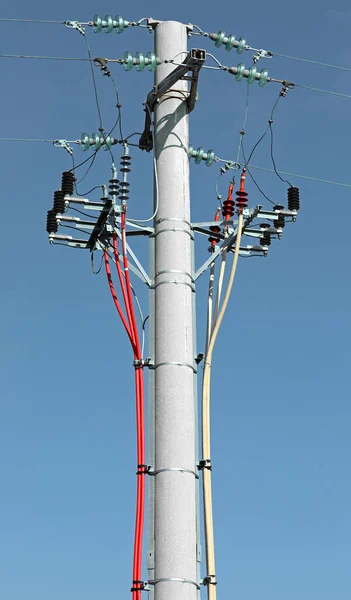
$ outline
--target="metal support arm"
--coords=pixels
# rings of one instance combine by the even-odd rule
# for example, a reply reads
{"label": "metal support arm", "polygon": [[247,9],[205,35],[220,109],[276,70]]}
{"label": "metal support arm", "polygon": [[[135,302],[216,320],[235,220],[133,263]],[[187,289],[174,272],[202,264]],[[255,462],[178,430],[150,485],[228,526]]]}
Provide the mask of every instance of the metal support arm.
{"label": "metal support arm", "polygon": [[194,109],[196,99],[197,85],[199,72],[206,59],[206,52],[202,49],[192,49],[182,63],[148,94],[146,102],[146,109],[145,126],[144,131],[139,141],[139,147],[143,150],[150,152],[153,148],[153,143],[151,131],[151,114],[158,99],[174,86],[180,79],[184,79],[188,71],[192,71],[190,92],[186,101],[188,106],[188,113]]}

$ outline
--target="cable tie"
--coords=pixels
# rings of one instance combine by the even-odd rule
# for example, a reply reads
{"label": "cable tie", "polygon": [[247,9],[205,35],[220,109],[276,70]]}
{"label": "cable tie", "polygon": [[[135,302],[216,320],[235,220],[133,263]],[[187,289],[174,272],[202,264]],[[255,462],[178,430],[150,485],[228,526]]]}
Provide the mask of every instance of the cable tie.
{"label": "cable tie", "polygon": [[141,591],[145,590],[146,585],[144,581],[138,580],[133,580],[133,585],[130,591],[133,592],[137,591]]}
{"label": "cable tie", "polygon": [[200,471],[206,469],[212,471],[212,468],[211,459],[203,459],[199,461],[198,468]]}
{"label": "cable tie", "polygon": [[145,363],[143,359],[135,359],[133,362],[133,366],[137,369],[141,369],[143,368]]}
{"label": "cable tie", "polygon": [[144,464],[140,464],[138,465],[137,466],[138,471],[137,469],[136,475],[140,475],[151,474],[153,473],[150,473],[151,466]]}

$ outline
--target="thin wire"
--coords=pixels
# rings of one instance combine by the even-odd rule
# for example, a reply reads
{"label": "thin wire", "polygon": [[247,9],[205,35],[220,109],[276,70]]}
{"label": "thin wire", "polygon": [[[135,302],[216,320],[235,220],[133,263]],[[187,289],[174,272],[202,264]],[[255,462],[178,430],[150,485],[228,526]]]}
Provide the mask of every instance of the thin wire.
{"label": "thin wire", "polygon": [[91,159],[91,161],[86,171],[82,177],[77,181],[75,185],[77,186],[78,185],[85,179],[92,168],[96,159],[97,153],[99,151],[95,151],[95,153],[90,157]]}
{"label": "thin wire", "polygon": [[[74,207],[70,206],[69,205],[70,210],[72,210],[86,217],[93,218],[93,215],[86,213]],[[93,221],[92,223],[94,224]]]}
{"label": "thin wire", "polygon": [[92,272],[94,275],[98,275],[100,272],[102,268],[104,256],[103,252],[102,254],[100,264],[100,265],[97,271],[94,270],[94,252],[91,253],[91,258]]}
{"label": "thin wire", "polygon": [[91,60],[89,58],[77,57],[67,57],[51,56],[29,55],[22,55],[4,54],[0,54],[0,58],[15,59],[24,59],[47,60],[70,61],[87,61]]}
{"label": "thin wire", "polygon": [[125,139],[124,138],[122,130],[122,115],[121,108],[122,106],[120,100],[119,91],[116,83],[111,74],[109,77],[115,89],[116,96],[117,102],[118,117],[115,125],[116,127],[119,122],[119,129],[121,140]]}
{"label": "thin wire", "polygon": [[83,35],[86,44],[88,56],[89,57],[91,73],[92,77],[94,92],[96,105],[99,119],[100,126],[101,130],[103,130],[102,119],[99,101],[98,95],[95,75],[92,58],[90,46],[85,31]]}
{"label": "thin wire", "polygon": [[56,141],[54,140],[44,139],[24,138],[14,138],[2,137],[1,136],[0,141],[9,142],[22,142],[27,143],[25,142],[32,143],[53,143]]}
{"label": "thin wire", "polygon": [[[300,178],[307,180],[338,186],[342,187],[351,188],[351,184],[344,183],[312,177],[299,174],[281,171],[280,172],[280,173],[288,176]],[[274,170],[256,166],[250,164],[250,168],[267,172],[274,173]]]}
{"label": "thin wire", "polygon": [[262,141],[265,137],[268,132],[270,127],[270,123],[273,119],[274,113],[277,106],[281,97],[280,93],[279,95],[273,106],[268,123],[268,125],[266,129],[262,135],[259,139],[255,144],[252,150],[246,163],[245,166],[249,163],[254,153],[258,146]]}
{"label": "thin wire", "polygon": [[248,83],[247,85],[246,103],[245,107],[244,118],[242,128],[240,132],[240,136],[238,148],[237,155],[236,163],[238,163],[240,158],[241,148],[242,148],[243,138],[245,134],[245,129],[248,115],[249,101],[249,95],[250,87]]}
{"label": "thin wire", "polygon": [[[76,231],[78,231],[85,234],[90,236],[90,233],[88,231],[81,229],[77,227],[69,226],[71,225],[66,225],[64,221],[63,223],[60,223],[60,226],[63,227],[72,229]],[[85,240],[84,241],[85,243]]]}
{"label": "thin wire", "polygon": [[287,183],[292,188],[292,184],[286,179],[282,178],[277,169],[274,157],[273,145],[274,143],[273,124],[270,120],[269,124],[271,141],[270,146],[270,150],[272,163],[273,165],[274,171],[278,177],[282,182]]}
{"label": "thin wire", "polygon": [[[153,214],[150,218],[141,220],[142,219],[129,219],[130,222],[144,223],[152,221],[155,217],[158,211],[159,203],[159,188],[157,168],[156,158],[155,153],[153,158],[154,172],[155,182],[156,198],[155,209]],[[144,106],[147,108],[150,118],[151,123],[152,125],[151,130],[153,142],[153,146],[155,149],[155,141],[154,126],[151,111],[146,101]]]}
{"label": "thin wire", "polygon": [[344,67],[327,63],[317,61],[298,57],[295,57],[278,53],[274,52],[272,52],[273,56],[277,56],[283,58],[298,61],[304,62],[321,66],[350,72],[351,68],[347,67]]}
{"label": "thin wire", "polygon": [[257,188],[260,192],[270,203],[274,205],[275,204],[263,191],[253,176],[248,165],[248,161],[246,161],[245,155],[244,144],[242,140],[242,151],[244,159],[244,165],[242,165],[247,171],[250,177]]}
{"label": "thin wire", "polygon": [[0,18],[0,22],[14,22],[29,23],[56,24],[65,24],[65,22],[64,21],[44,20],[30,20],[26,19],[6,18]]}
{"label": "thin wire", "polygon": [[86,196],[95,190],[99,188],[102,188],[103,190],[103,186],[101,185],[97,185],[95,186],[85,193],[81,194],[78,194],[79,196],[84,197]]}
{"label": "thin wire", "polygon": [[351,99],[351,95],[344,94],[342,93],[325,90],[308,86],[294,83],[294,87],[297,87],[318,92],[345,98],[350,99]]}

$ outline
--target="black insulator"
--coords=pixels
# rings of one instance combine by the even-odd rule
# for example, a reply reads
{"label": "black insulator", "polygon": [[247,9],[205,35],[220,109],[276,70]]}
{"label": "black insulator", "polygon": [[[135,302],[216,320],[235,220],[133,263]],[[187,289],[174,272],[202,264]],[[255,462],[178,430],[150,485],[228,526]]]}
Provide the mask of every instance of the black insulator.
{"label": "black insulator", "polygon": [[285,216],[280,214],[279,213],[278,219],[274,221],[274,226],[277,228],[284,228],[285,226]]}
{"label": "black insulator", "polygon": [[300,207],[299,192],[299,188],[292,186],[288,188],[288,206],[289,210],[294,211],[292,210],[298,211]]}
{"label": "black insulator", "polygon": [[119,181],[116,177],[116,179],[113,179],[109,180],[109,194],[112,196],[116,196],[118,195],[119,187]]}
{"label": "black insulator", "polygon": [[52,209],[47,212],[46,229],[47,233],[56,233],[58,229],[58,226],[56,218],[56,213],[54,209]]}
{"label": "black insulator", "polygon": [[66,171],[62,173],[62,183],[61,188],[64,196],[67,195],[71,196],[73,194],[74,190],[74,185],[76,180],[72,172],[70,171]]}
{"label": "black insulator", "polygon": [[58,190],[54,192],[54,198],[53,209],[56,214],[59,213],[63,213],[65,210],[65,205],[64,194],[62,190]]}
{"label": "black insulator", "polygon": [[264,233],[260,240],[260,245],[263,246],[267,246],[267,247],[271,245],[271,233],[267,232],[264,232]]}
{"label": "black insulator", "polygon": [[122,172],[126,172],[126,173],[130,172],[131,160],[131,156],[129,155],[123,155],[121,158],[120,162],[121,166],[120,171]]}

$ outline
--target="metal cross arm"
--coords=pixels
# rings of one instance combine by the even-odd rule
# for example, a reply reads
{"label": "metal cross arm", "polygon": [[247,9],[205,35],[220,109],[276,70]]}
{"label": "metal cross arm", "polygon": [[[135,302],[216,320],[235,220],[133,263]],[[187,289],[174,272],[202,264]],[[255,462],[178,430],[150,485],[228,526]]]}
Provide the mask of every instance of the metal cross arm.
{"label": "metal cross arm", "polygon": [[89,239],[87,243],[87,247],[91,250],[93,250],[100,235],[104,229],[112,207],[112,200],[109,198],[107,198],[103,208],[102,209],[99,216],[94,228]]}
{"label": "metal cross arm", "polygon": [[202,49],[191,49],[189,53],[181,65],[180,65],[173,71],[159,84],[154,87],[152,91],[148,94],[146,102],[146,109],[145,126],[144,131],[139,141],[139,147],[143,150],[150,152],[153,147],[153,143],[151,131],[151,114],[158,99],[164,95],[169,90],[181,79],[186,78],[186,75],[190,70],[192,74],[189,79],[191,82],[190,92],[186,101],[188,105],[188,113],[194,109],[196,99],[197,85],[199,72],[206,59],[206,51]]}

